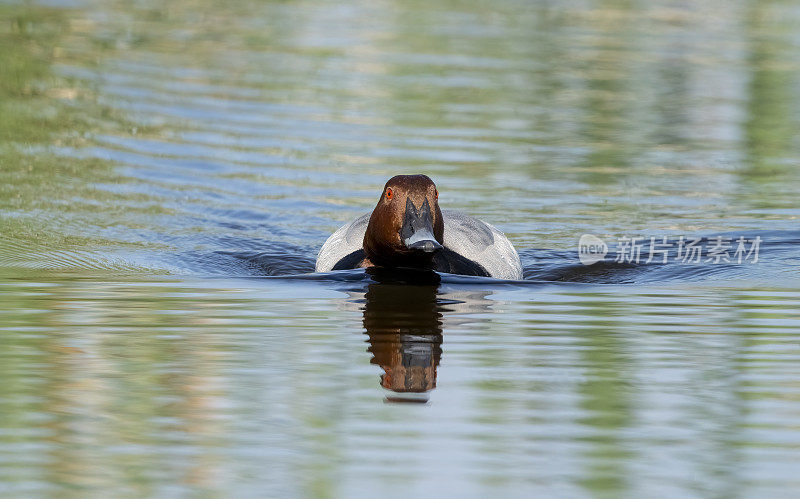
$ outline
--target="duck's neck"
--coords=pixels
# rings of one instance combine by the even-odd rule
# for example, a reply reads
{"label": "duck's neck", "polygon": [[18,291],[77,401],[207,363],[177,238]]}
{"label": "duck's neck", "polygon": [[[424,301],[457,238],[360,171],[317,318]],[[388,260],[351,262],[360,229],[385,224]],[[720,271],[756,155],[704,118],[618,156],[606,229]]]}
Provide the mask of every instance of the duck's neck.
{"label": "duck's neck", "polygon": [[431,270],[433,267],[433,261],[434,253],[428,253],[421,251],[400,248],[387,244],[381,242],[374,237],[370,237],[370,231],[368,229],[364,239],[363,246],[366,258],[373,266],[387,267],[389,268],[398,267],[415,268],[423,270]]}

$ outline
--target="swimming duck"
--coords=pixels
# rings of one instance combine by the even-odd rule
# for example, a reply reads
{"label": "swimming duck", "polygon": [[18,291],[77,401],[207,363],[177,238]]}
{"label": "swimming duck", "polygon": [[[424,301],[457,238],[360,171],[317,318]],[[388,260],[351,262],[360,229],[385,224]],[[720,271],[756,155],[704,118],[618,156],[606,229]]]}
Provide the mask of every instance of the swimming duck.
{"label": "swimming duck", "polygon": [[425,175],[398,175],[389,179],[374,210],[341,227],[330,236],[319,251],[316,264],[317,272],[377,266],[381,267],[422,269],[448,273],[518,280],[522,278],[522,269],[518,253],[504,234],[490,224],[457,212],[440,210],[438,203],[438,191],[433,181]]}

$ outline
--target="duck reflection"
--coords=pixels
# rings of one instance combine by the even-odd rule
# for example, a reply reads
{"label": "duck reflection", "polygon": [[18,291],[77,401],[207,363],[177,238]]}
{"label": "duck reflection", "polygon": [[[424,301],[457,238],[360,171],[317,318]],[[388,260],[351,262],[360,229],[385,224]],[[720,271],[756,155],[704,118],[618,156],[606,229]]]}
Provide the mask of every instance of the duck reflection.
{"label": "duck reflection", "polygon": [[490,302],[485,300],[486,292],[458,293],[458,298],[467,298],[468,302],[455,299],[440,291],[440,276],[434,272],[406,271],[400,276],[375,269],[368,270],[376,282],[369,284],[364,295],[363,322],[369,342],[368,352],[372,354],[371,363],[382,367],[381,386],[393,393],[385,398],[390,402],[427,402],[429,392],[436,388],[437,372],[442,353],[444,314],[458,309],[460,305],[479,303],[481,311],[487,309]]}
{"label": "duck reflection", "polygon": [[[436,387],[437,368],[441,359],[442,329],[442,311],[437,299],[438,284],[407,285],[401,284],[377,284],[370,284],[365,295],[366,300],[363,323],[370,343],[368,350],[372,355],[371,363],[380,366],[384,372],[381,377],[381,386],[398,394],[424,394]],[[387,397],[387,400],[404,400],[425,402],[428,398],[424,396],[418,397],[410,396]]]}

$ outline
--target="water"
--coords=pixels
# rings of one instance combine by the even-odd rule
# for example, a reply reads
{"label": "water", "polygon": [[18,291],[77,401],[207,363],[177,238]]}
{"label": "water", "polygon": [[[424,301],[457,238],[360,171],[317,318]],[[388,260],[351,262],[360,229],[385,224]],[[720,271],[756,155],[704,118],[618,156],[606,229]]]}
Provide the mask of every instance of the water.
{"label": "water", "polygon": [[[791,2],[547,2],[441,3],[243,2],[230,6],[199,2],[0,4],[0,164],[0,495],[219,495],[292,497],[447,496],[462,497],[601,496],[791,497],[800,491],[800,345],[798,221],[800,93],[800,9]],[[391,175],[421,172],[436,180],[443,208],[461,210],[499,226],[521,252],[525,282],[360,270],[311,275],[317,249],[336,227],[371,209]],[[757,262],[681,262],[672,246],[668,262],[579,264],[576,248],[581,234],[594,234],[613,246],[621,237],[700,237],[706,247],[718,236],[762,240]]]}

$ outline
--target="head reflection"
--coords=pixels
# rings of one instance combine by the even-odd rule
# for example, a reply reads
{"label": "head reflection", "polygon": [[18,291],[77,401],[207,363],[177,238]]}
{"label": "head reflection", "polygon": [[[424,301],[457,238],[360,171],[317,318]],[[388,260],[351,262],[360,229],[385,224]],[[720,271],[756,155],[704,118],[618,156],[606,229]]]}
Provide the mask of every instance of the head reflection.
{"label": "head reflection", "polygon": [[439,287],[439,277],[434,272],[403,272],[401,281],[397,276],[384,273],[373,273],[373,277],[377,282],[369,285],[366,292],[363,322],[370,346],[368,350],[372,355],[371,363],[380,366],[384,372],[381,377],[381,385],[394,393],[385,398],[391,402],[428,402],[427,393],[436,387],[437,369],[442,354],[442,307],[437,300],[437,291]]}

